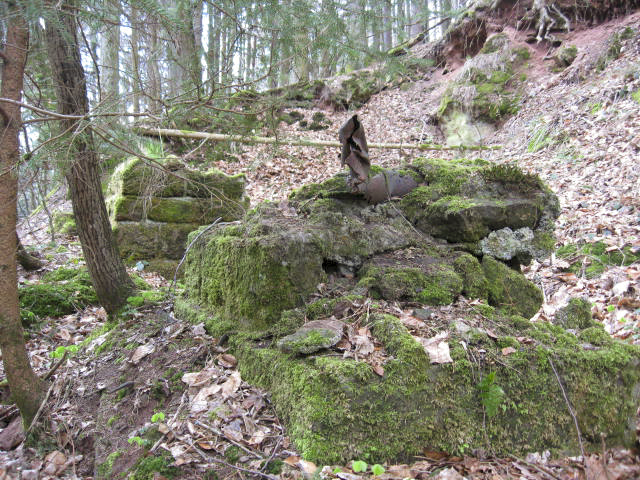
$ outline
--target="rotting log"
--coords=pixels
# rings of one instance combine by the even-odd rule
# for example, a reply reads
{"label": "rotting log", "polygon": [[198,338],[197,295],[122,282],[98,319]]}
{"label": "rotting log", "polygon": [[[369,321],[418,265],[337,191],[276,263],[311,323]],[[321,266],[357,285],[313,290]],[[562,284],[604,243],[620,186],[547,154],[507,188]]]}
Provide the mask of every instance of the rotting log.
{"label": "rotting log", "polygon": [[[139,126],[135,128],[135,132],[144,135],[200,139],[215,141],[228,141],[249,144],[277,144],[293,146],[324,147],[341,147],[341,143],[336,141],[315,140],[305,139],[283,139],[275,137],[270,137],[222,134],[194,131],[172,129],[152,128]],[[368,143],[369,148],[405,150],[439,151],[458,150],[498,150],[503,147],[499,145],[493,146],[450,146],[426,143],[415,144],[399,143]]]}

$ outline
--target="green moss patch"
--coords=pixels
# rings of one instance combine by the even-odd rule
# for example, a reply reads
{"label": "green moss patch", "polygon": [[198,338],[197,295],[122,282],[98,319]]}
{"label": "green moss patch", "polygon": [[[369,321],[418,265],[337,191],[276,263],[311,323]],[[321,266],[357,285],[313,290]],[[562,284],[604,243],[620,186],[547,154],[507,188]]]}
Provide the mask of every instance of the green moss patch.
{"label": "green moss patch", "polygon": [[77,229],[74,215],[70,212],[55,212],[53,216],[53,227],[55,232],[68,235],[77,235]]}
{"label": "green moss patch", "polygon": [[484,46],[477,55],[466,62],[457,78],[442,96],[438,116],[446,134],[448,144],[477,144],[492,130],[491,126],[518,111],[520,100],[520,77],[518,69],[528,57],[530,51],[512,47],[507,36],[503,34],[497,34],[487,39]]}
{"label": "green moss patch", "polygon": [[37,319],[41,319],[48,316],[53,317],[59,317],[73,313],[84,308],[89,305],[97,305],[98,301],[86,269],[75,269],[62,268],[44,275],[38,284],[27,285],[20,287],[19,294],[21,313],[24,323],[29,323]]}
{"label": "green moss patch", "polygon": [[526,318],[530,318],[534,316],[542,304],[543,300],[542,292],[532,283],[519,273],[489,256],[484,255],[482,262],[482,267],[488,282],[488,296],[490,304],[502,307],[505,311],[518,314]]}
{"label": "green moss patch", "polygon": [[570,263],[568,270],[573,273],[579,276],[583,275],[588,279],[599,277],[609,266],[627,266],[640,260],[640,253],[634,253],[629,245],[619,249],[610,249],[604,242],[595,242],[576,245],[570,244],[558,248],[556,252],[557,257],[566,260]]}

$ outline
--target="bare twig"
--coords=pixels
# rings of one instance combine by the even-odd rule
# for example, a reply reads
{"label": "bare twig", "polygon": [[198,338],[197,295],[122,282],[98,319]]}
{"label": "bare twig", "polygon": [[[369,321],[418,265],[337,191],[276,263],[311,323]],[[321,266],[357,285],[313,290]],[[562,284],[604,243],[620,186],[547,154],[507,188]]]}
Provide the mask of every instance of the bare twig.
{"label": "bare twig", "polygon": [[52,391],[54,386],[54,382],[52,382],[43,400],[42,401],[38,410],[27,430],[25,433],[25,438],[27,438],[34,426],[37,422],[42,413]]}
{"label": "bare twig", "polygon": [[66,349],[61,359],[53,365],[53,367],[42,377],[44,381],[45,380],[49,379],[62,364],[66,359],[68,355],[68,351]]}

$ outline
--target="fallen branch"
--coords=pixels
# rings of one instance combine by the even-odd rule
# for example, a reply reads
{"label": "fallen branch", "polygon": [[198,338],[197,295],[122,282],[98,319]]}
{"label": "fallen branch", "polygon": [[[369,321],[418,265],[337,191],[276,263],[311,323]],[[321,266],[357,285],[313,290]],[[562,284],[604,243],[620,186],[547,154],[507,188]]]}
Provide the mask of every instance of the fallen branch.
{"label": "fallen branch", "polygon": [[[171,137],[201,139],[216,141],[228,141],[249,144],[279,144],[293,146],[326,147],[341,147],[341,143],[336,141],[330,141],[303,139],[289,139],[285,140],[273,137],[268,137],[245,135],[233,135],[171,129],[152,128],[144,127],[138,127],[134,130],[139,134],[163,137]],[[471,150],[497,150],[503,148],[500,146],[448,146],[428,143],[416,144],[394,143],[368,143],[369,148],[408,150],[437,151],[442,151],[455,150],[460,151]]]}

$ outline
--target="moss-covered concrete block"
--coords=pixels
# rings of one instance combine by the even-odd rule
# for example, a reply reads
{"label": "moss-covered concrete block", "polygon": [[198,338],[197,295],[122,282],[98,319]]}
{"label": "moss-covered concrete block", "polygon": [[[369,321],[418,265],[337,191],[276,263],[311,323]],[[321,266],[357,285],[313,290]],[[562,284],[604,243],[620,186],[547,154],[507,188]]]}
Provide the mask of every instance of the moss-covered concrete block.
{"label": "moss-covered concrete block", "polygon": [[375,257],[364,265],[359,273],[360,280],[359,285],[368,287],[370,294],[375,298],[383,298],[390,301],[415,301],[429,305],[442,305],[452,303],[463,290],[463,279],[456,272],[450,259],[444,256],[430,256],[417,252],[407,255],[407,252],[399,251],[394,255],[384,254]]}
{"label": "moss-covered concrete block", "polygon": [[219,218],[224,221],[234,221],[244,214],[250,203],[244,192],[245,180],[243,175],[229,176],[218,171],[202,172],[187,169],[175,158],[171,158],[157,165],[151,165],[139,159],[134,158],[125,161],[117,167],[109,182],[106,201],[114,233],[122,256],[130,261],[145,260],[149,262],[149,268],[161,268],[165,274],[170,272],[163,265],[164,260],[171,262],[180,259],[185,252],[187,235],[201,225],[210,224]]}
{"label": "moss-covered concrete block", "polygon": [[[238,359],[243,378],[269,389],[275,407],[297,449],[307,460],[334,464],[356,458],[377,462],[407,459],[426,448],[460,454],[469,449],[487,449],[503,455],[550,449],[557,453],[576,453],[578,446],[573,419],[551,364],[556,368],[579,421],[586,445],[600,448],[600,432],[613,444],[630,445],[635,440],[632,421],[638,404],[640,351],[635,347],[606,341],[601,332],[587,328],[577,336],[558,326],[528,322],[543,302],[541,292],[518,271],[487,255],[479,261],[478,233],[525,223],[535,233],[551,234],[558,212],[557,199],[537,178],[510,167],[496,166],[480,161],[422,160],[401,170],[421,186],[398,202],[372,205],[348,187],[344,174],[317,185],[305,186],[290,197],[287,210],[267,202],[258,206],[236,224],[218,226],[201,233],[186,256],[185,295],[175,302],[176,314],[205,324],[212,335],[230,334],[230,346]],[[429,334],[447,335],[452,363],[433,364],[422,343],[411,335],[400,319],[382,313],[373,300],[362,315],[344,313],[352,306],[357,311],[368,294],[391,301],[438,305],[453,302],[460,294],[490,302],[457,303],[455,324],[428,322]],[[315,331],[298,338],[306,323],[333,321],[332,316],[344,322],[366,322],[375,339],[378,353],[387,355],[380,369],[329,350],[340,334],[320,335]],[[459,216],[460,243],[450,243],[443,230],[433,230],[434,212],[456,210],[478,212]],[[470,204],[493,205],[494,217],[473,208]],[[496,400],[485,393],[493,388],[504,393]],[[337,286],[346,294],[333,298]]]}
{"label": "moss-covered concrete block", "polygon": [[119,165],[110,179],[109,190],[109,196],[116,195],[151,197],[177,197],[218,198],[222,200],[229,200],[244,204],[248,201],[245,196],[245,177],[241,174],[230,176],[216,170],[208,172],[200,172],[187,169],[176,159],[170,159],[156,166],[152,166],[138,158],[132,158]]}
{"label": "moss-covered concrete block", "polygon": [[482,261],[482,265],[488,284],[488,297],[490,304],[501,307],[507,311],[518,314],[526,318],[530,318],[534,316],[542,305],[543,299],[542,293],[538,287],[524,277],[521,273],[517,272],[504,264],[485,254]]}
{"label": "moss-covered concrete block", "polygon": [[177,260],[181,259],[185,251],[187,245],[186,241],[189,233],[199,228],[200,224],[169,224],[161,222],[128,222],[122,221],[115,224],[113,232],[119,247],[120,255],[127,260],[134,261],[161,258]]}
{"label": "moss-covered concrete block", "polygon": [[224,221],[231,221],[237,218],[244,205],[220,199],[211,199],[184,197],[167,198],[163,197],[152,197],[148,198],[132,196],[120,196],[112,203],[113,215],[116,221],[138,221],[149,220],[157,222],[173,223],[177,224],[184,223],[191,223],[201,225],[210,224],[219,217]]}
{"label": "moss-covered concrete block", "polygon": [[[421,230],[436,237],[443,238],[450,242],[476,244],[476,251],[482,251],[483,245],[499,243],[491,241],[498,231],[507,228],[511,231],[525,228],[532,234],[527,238],[520,238],[517,248],[500,248],[500,244],[491,253],[504,260],[516,259],[526,264],[532,258],[544,258],[553,250],[553,221],[559,214],[559,204],[557,198],[541,181],[538,176],[525,173],[513,166],[495,165],[482,161],[425,159],[416,162],[409,168],[422,177],[421,185],[403,197],[400,206],[409,219]],[[550,238],[551,242],[542,242],[543,238]]]}
{"label": "moss-covered concrete block", "polygon": [[[529,326],[530,335],[547,341],[521,345],[514,337],[523,335],[513,330],[508,319],[494,315],[490,327],[499,338],[484,337],[474,345],[465,344],[475,355],[470,355],[459,342],[463,337],[452,328],[447,327],[453,363],[432,365],[424,349],[396,317],[376,314],[369,319],[371,331],[389,355],[382,376],[377,376],[365,362],[331,356],[294,357],[241,336],[232,341],[243,377],[269,390],[275,407],[296,447],[306,459],[324,464],[341,463],[356,458],[374,462],[406,460],[426,449],[460,454],[475,449],[491,450],[498,454],[521,454],[550,448],[556,455],[580,452],[574,424],[562,392],[564,388],[575,412],[587,449],[600,449],[600,434],[606,434],[609,444],[630,445],[635,441],[634,422],[640,388],[640,348],[616,342],[597,351],[581,348],[577,338],[561,329],[547,324]],[[493,415],[489,418],[482,394],[482,380],[491,374],[494,384],[504,392],[493,407]],[[506,344],[518,346],[517,352],[505,357],[500,352]],[[564,382],[559,386],[551,362]]]}

